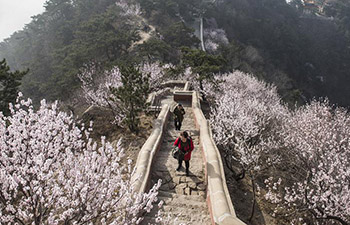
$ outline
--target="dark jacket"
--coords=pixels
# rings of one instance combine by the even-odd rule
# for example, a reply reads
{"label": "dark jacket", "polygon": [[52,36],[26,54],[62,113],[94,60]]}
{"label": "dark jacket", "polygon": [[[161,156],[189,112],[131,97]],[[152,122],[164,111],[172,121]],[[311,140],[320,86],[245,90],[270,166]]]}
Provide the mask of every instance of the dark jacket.
{"label": "dark jacket", "polygon": [[179,109],[178,105],[174,110],[174,112],[173,112],[175,117],[174,119],[178,121],[182,122],[184,118],[185,111],[182,107],[182,109]]}
{"label": "dark jacket", "polygon": [[191,152],[193,151],[194,147],[193,142],[191,138],[187,138],[187,141],[185,142],[189,143],[184,147],[185,143],[183,142],[182,141],[180,137],[178,137],[174,143],[174,146],[177,146],[180,150],[181,151],[185,153],[184,160],[190,160],[191,158]]}

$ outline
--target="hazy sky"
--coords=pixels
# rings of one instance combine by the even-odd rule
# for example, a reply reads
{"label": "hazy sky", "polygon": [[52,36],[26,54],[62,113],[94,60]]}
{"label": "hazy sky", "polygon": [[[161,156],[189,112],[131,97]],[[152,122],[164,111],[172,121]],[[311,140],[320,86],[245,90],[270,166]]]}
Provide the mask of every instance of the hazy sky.
{"label": "hazy sky", "polygon": [[23,28],[25,24],[28,24],[31,20],[31,16],[36,15],[44,11],[43,5],[46,0],[0,0],[0,43],[5,38],[9,37],[14,32]]}

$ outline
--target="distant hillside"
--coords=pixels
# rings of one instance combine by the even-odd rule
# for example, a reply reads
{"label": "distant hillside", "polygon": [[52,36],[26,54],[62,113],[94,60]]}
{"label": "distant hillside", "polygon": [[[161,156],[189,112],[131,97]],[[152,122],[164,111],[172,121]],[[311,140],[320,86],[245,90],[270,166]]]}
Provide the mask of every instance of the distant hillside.
{"label": "distant hillside", "polygon": [[322,19],[315,15],[304,17],[303,12],[298,10],[293,4],[289,5],[283,1],[275,0],[246,0],[242,1],[224,1],[215,8],[208,10],[206,18],[215,18],[217,26],[225,30],[231,43],[239,43],[244,46],[256,49],[256,54],[261,57],[255,56],[255,60],[251,57],[247,59],[249,66],[244,65],[241,60],[236,68],[262,76],[268,81],[274,81],[281,89],[280,78],[281,72],[293,81],[294,88],[298,89],[308,98],[323,96],[328,96],[332,102],[345,106],[350,106],[350,96],[349,61],[350,57],[349,46],[349,39],[335,21]]}
{"label": "distant hillside", "polygon": [[132,43],[140,39],[138,32],[140,25],[135,15],[131,12],[126,11],[121,5],[116,5],[115,0],[84,1],[80,0],[71,1],[65,0],[50,0],[46,2],[45,12],[34,17],[32,21],[22,30],[13,34],[11,37],[0,44],[0,58],[6,58],[11,68],[16,69],[30,68],[29,74],[24,78],[22,88],[25,94],[30,96],[35,99],[39,99],[43,97],[50,99],[64,99],[68,97],[79,83],[76,75],[81,67],[86,63],[93,61],[98,61],[107,66],[112,64],[127,57],[128,50]]}
{"label": "distant hillside", "polygon": [[36,15],[30,24],[0,44],[0,58],[6,58],[12,69],[30,68],[30,73],[24,77],[22,88],[25,94],[34,98],[67,99],[79,85],[76,75],[84,64],[97,60],[105,68],[116,64],[145,61],[158,61],[176,64],[181,62],[181,46],[199,48],[199,41],[194,34],[193,24],[200,17],[204,17],[204,31],[206,48],[209,54],[220,55],[225,59],[221,72],[231,71],[236,69],[253,74],[266,81],[275,83],[284,99],[292,104],[296,101],[302,102],[313,97],[328,96],[332,102],[344,106],[350,106],[350,75],[349,28],[346,15],[348,3],[342,0],[328,4],[324,9],[325,15],[335,20],[322,19],[316,15],[303,16],[303,12],[300,8],[301,0],[294,0],[288,4],[280,0],[222,0],[212,1],[196,0],[192,1],[180,0],[135,0],[131,1],[113,0],[86,1],[48,0],[44,14]]}

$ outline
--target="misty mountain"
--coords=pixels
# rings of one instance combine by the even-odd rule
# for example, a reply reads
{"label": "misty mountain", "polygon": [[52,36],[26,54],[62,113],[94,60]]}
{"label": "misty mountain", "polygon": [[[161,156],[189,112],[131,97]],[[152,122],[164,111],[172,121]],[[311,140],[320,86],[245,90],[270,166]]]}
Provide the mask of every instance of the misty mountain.
{"label": "misty mountain", "polygon": [[43,97],[52,99],[68,99],[80,84],[76,75],[85,64],[96,62],[107,68],[117,64],[136,63],[143,61],[158,61],[175,64],[181,63],[181,47],[186,46],[192,48],[199,48],[198,29],[198,19],[203,17],[205,46],[208,53],[224,58],[221,72],[236,70],[251,73],[259,78],[277,85],[279,92],[286,101],[292,103],[296,101],[302,102],[313,97],[328,96],[331,102],[344,106],[350,106],[349,47],[349,4],[345,1],[318,1],[314,11],[305,11],[305,3],[297,0],[288,3],[283,0],[222,0],[218,1],[154,0],[113,1],[109,0],[90,1],[74,0],[48,0],[45,6],[45,12],[37,16],[22,30],[17,32],[0,44],[0,59],[5,58],[12,69],[17,70],[29,69],[29,73],[23,79],[21,88],[24,94],[38,100]]}

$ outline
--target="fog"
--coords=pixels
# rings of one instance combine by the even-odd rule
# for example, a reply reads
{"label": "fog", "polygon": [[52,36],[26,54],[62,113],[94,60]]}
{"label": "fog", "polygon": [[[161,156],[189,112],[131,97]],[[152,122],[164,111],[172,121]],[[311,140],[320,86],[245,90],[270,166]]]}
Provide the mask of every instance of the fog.
{"label": "fog", "polygon": [[11,34],[23,28],[25,24],[29,23],[31,20],[31,16],[36,15],[44,11],[43,5],[46,0],[0,0],[0,41],[2,41],[6,38],[10,37]]}

